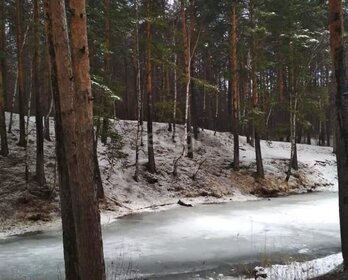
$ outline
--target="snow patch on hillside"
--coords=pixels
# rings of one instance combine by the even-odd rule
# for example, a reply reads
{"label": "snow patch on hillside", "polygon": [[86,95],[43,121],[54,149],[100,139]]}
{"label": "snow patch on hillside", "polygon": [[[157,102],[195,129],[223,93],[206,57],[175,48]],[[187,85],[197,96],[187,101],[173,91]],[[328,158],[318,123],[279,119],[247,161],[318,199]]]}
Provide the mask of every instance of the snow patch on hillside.
{"label": "snow patch on hillside", "polygon": [[[140,151],[140,171],[138,183],[133,179],[135,164],[136,121],[112,121],[111,125],[119,136],[116,141],[109,139],[108,145],[98,144],[99,161],[107,200],[101,203],[102,224],[110,223],[119,216],[135,212],[163,210],[172,207],[176,207],[179,199],[191,204],[204,203],[215,203],[231,201],[242,201],[256,199],[260,196],[274,196],[296,192],[319,191],[337,191],[336,159],[331,148],[298,144],[298,155],[300,170],[294,173],[289,182],[285,182],[286,173],[290,151],[290,143],[265,141],[261,142],[266,178],[261,180],[255,178],[255,155],[254,148],[247,144],[245,137],[240,137],[240,151],[241,171],[235,172],[230,168],[233,157],[233,136],[229,133],[215,133],[209,130],[200,131],[198,140],[194,142],[194,160],[183,157],[179,160],[177,177],[173,176],[173,161],[182,155],[184,127],[177,124],[177,134],[175,143],[171,140],[172,134],[167,130],[168,124],[154,123],[154,146],[157,170],[157,174],[151,174],[146,171],[147,156],[146,137],[146,123],[144,123],[144,145]],[[10,154],[8,158],[0,158],[0,212],[0,237],[32,231],[56,229],[60,227],[59,210],[58,180],[56,175],[55,142],[45,141],[45,167],[48,189],[51,193],[50,199],[45,199],[36,195],[40,190],[34,181],[35,167],[35,117],[30,118],[29,134],[29,165],[32,177],[28,185],[24,182],[24,164],[25,152],[23,148],[16,146],[18,138],[18,116],[14,114],[13,133],[9,134]],[[51,119],[51,130],[55,125]],[[54,141],[54,132],[50,134]]]}

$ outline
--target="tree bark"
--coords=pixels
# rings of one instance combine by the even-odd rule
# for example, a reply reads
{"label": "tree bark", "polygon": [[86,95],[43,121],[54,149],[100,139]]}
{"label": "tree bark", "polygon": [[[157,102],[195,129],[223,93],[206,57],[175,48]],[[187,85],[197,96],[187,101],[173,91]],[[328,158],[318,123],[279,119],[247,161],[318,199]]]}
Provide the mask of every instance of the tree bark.
{"label": "tree bark", "polygon": [[[52,87],[52,82],[51,75],[52,77],[51,68],[51,63],[49,46],[48,33],[48,24],[46,20],[45,22],[45,34],[46,38],[45,47],[45,60],[46,58],[45,68],[47,72],[48,79],[47,84],[47,95],[48,93],[47,100],[47,105],[49,106],[48,111],[44,118],[44,136],[45,140],[50,141],[51,141],[50,132],[50,117],[53,111],[54,107],[54,99]],[[47,8],[45,3],[44,6],[44,11],[46,17],[46,10]]]}
{"label": "tree bark", "polygon": [[[174,90],[173,110],[173,127],[172,140],[175,144],[176,140],[176,133],[177,113],[177,104],[178,94],[177,75],[177,65],[178,57],[176,51],[174,53],[174,62],[173,80],[174,86],[173,84]],[[174,28],[173,39],[173,44],[175,48],[176,46],[176,33],[175,29],[176,27],[174,23],[173,28]]]}
{"label": "tree bark", "polygon": [[55,102],[55,120],[56,142],[56,149],[59,177],[60,197],[63,237],[64,256],[65,264],[65,278],[81,280],[79,271],[77,243],[74,218],[72,204],[71,189],[77,187],[77,183],[76,164],[77,164],[75,135],[75,117],[73,105],[73,101],[74,91],[72,77],[71,58],[65,12],[65,7],[64,0],[55,1],[45,0],[46,27],[47,39],[49,48],[51,72],[52,88],[53,97]]}
{"label": "tree bark", "polygon": [[[146,66],[145,64],[146,70],[146,83],[147,105],[147,128],[148,138],[147,136],[148,142],[148,170],[151,174],[156,172],[153,142],[153,102],[152,97],[153,93],[152,76],[152,64],[151,60],[152,50],[152,45],[151,24],[148,19],[145,26],[146,40]],[[151,5],[151,0],[145,0],[145,4],[147,16],[150,17]]]}
{"label": "tree bark", "polygon": [[239,107],[240,101],[238,89],[237,70],[237,10],[237,1],[235,0],[232,3],[232,8],[230,18],[231,31],[230,40],[231,47],[230,60],[231,73],[232,73],[231,77],[232,91],[232,112],[233,118],[232,122],[234,139],[234,153],[233,168],[236,172],[240,169],[239,146],[239,115],[240,111]]}
{"label": "tree bark", "polygon": [[40,23],[39,18],[39,0],[33,0],[34,28],[34,54],[33,77],[33,87],[35,96],[36,114],[36,179],[40,186],[44,186],[46,182],[44,168],[44,144],[43,121],[42,107],[41,92],[39,82],[39,67],[40,63],[39,50],[40,41],[39,32],[39,27]]}
{"label": "tree bark", "polygon": [[190,40],[188,34],[187,26],[186,21],[186,16],[185,5],[183,0],[181,0],[181,10],[182,32],[183,36],[184,54],[184,62],[185,66],[184,67],[185,89],[185,126],[185,144],[187,148],[187,157],[193,158],[192,136],[191,133],[191,114],[190,110],[191,106],[191,93],[190,89],[191,79],[191,61]]}
{"label": "tree bark", "polygon": [[[251,72],[252,84],[252,100],[254,113],[253,120],[254,133],[255,145],[256,163],[257,169],[257,176],[260,178],[264,178],[264,170],[262,157],[260,141],[260,137],[257,123],[255,119],[255,114],[258,109],[259,105],[259,97],[257,85],[257,78],[256,74],[257,62],[257,50],[255,34],[253,32],[252,41],[252,68]],[[255,19],[255,6],[254,0],[250,0],[250,14],[252,26],[254,27],[256,26]]]}
{"label": "tree bark", "polygon": [[24,81],[24,52],[22,49],[23,42],[22,23],[22,1],[16,0],[16,30],[17,52],[17,60],[18,82],[18,91],[19,111],[19,115],[20,135],[18,145],[23,147],[26,145],[25,126],[25,122],[24,118],[25,114],[25,104]]}
{"label": "tree bark", "polygon": [[[111,0],[104,0],[105,25],[105,49],[106,49],[104,53],[104,70],[105,80],[108,85],[110,85],[111,79],[111,55],[110,51],[111,45],[111,27],[110,18]],[[109,128],[109,124],[108,109],[106,105],[106,97],[102,95],[101,99],[102,105],[101,103],[103,118],[101,136],[101,141],[103,144],[107,144],[107,140]]]}
{"label": "tree bark", "polygon": [[329,18],[330,40],[331,51],[335,72],[336,84],[337,88],[336,97],[337,131],[336,137],[337,145],[337,163],[338,171],[339,193],[340,231],[341,229],[341,244],[343,259],[344,269],[348,271],[348,101],[347,88],[346,71],[344,45],[343,9],[342,0],[329,0]]}
{"label": "tree bark", "polygon": [[4,61],[3,57],[5,57],[5,9],[4,0],[0,0],[0,135],[1,145],[0,154],[3,156],[7,156],[9,153],[7,137],[5,117],[5,106],[6,86],[4,80]]}
{"label": "tree bark", "polygon": [[289,164],[286,179],[286,181],[289,181],[291,174],[292,167],[296,171],[298,168],[297,154],[296,135],[297,127],[296,129],[297,123],[297,107],[298,103],[297,84],[295,73],[294,56],[294,52],[292,42],[290,44],[290,56],[291,62],[289,74],[290,90],[290,141],[291,147]]}
{"label": "tree bark", "polygon": [[135,76],[136,76],[135,83],[135,89],[137,96],[137,122],[136,145],[136,150],[135,169],[134,180],[138,182],[139,172],[139,153],[140,147],[142,142],[140,138],[142,137],[141,133],[143,124],[142,119],[142,108],[143,104],[142,100],[141,79],[140,56],[139,58],[140,53],[139,44],[139,13],[138,0],[135,0],[136,23],[134,34],[133,61]]}
{"label": "tree bark", "polygon": [[79,271],[82,279],[88,279],[101,280],[106,278],[105,273],[105,269],[100,218],[96,193],[94,176],[95,172],[94,151],[93,100],[91,86],[89,53],[87,33],[87,24],[86,5],[85,1],[77,0],[69,0],[69,9],[71,13],[71,21],[70,25],[72,60],[74,83],[74,105],[76,125],[75,128],[77,148],[76,153],[79,162],[78,166],[79,176],[79,181],[78,188],[72,190],[73,206],[79,256]]}

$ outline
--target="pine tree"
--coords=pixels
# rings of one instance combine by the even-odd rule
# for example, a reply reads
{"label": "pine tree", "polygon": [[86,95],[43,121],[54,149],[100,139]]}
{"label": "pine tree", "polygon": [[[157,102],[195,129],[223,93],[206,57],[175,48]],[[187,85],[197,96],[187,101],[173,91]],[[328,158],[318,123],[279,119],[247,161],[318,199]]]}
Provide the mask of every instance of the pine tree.
{"label": "pine tree", "polygon": [[5,117],[5,106],[6,86],[4,80],[4,73],[5,69],[4,68],[5,46],[5,9],[4,0],[0,0],[0,137],[1,145],[0,154],[3,156],[7,156],[9,153],[7,138],[6,126]]}
{"label": "pine tree", "polygon": [[65,279],[81,279],[79,273],[78,250],[77,240],[75,226],[75,219],[73,213],[71,189],[77,187],[77,176],[74,158],[76,159],[75,134],[75,120],[73,104],[74,88],[72,77],[71,57],[68,37],[68,33],[65,12],[65,4],[63,0],[55,1],[45,0],[46,31],[50,57],[52,88],[53,95],[55,102],[55,113],[56,150],[59,176],[60,200],[62,223],[65,270]]}
{"label": "pine tree", "polygon": [[239,171],[239,115],[240,111],[239,107],[240,99],[238,89],[237,70],[238,72],[237,65],[238,65],[237,58],[237,1],[235,0],[232,3],[230,19],[231,28],[230,35],[230,41],[231,47],[230,58],[232,88],[232,106],[233,118],[232,125],[233,123],[234,146],[234,154],[233,167],[235,171]]}
{"label": "pine tree", "polygon": [[25,102],[24,81],[24,61],[23,40],[23,34],[22,30],[23,26],[22,27],[23,21],[22,16],[23,4],[21,0],[16,0],[16,31],[17,53],[17,60],[18,82],[18,92],[19,114],[19,121],[20,135],[18,145],[23,147],[26,146],[25,123],[25,106],[26,100]]}
{"label": "pine tree", "polygon": [[40,186],[42,186],[46,183],[44,167],[44,137],[43,124],[42,103],[42,99],[41,97],[42,93],[40,89],[39,80],[39,72],[40,64],[39,49],[40,43],[39,24],[40,26],[39,17],[39,0],[33,0],[34,28],[34,54],[33,77],[33,87],[35,96],[36,114],[36,179]]}
{"label": "pine tree", "polygon": [[148,171],[151,173],[155,173],[156,171],[153,142],[153,97],[152,99],[153,91],[153,84],[152,78],[153,72],[151,58],[152,60],[152,37],[150,17],[151,7],[151,0],[145,0],[144,5],[146,9],[147,19],[145,26],[146,40],[145,60],[146,74],[146,84],[147,106],[147,132],[148,144],[147,142],[148,148]]}
{"label": "pine tree", "polygon": [[256,23],[255,8],[255,0],[249,0],[250,10],[250,18],[252,26],[254,30],[252,35],[251,46],[251,54],[252,60],[251,64],[252,70],[251,68],[252,90],[252,103],[254,112],[253,121],[255,148],[256,159],[257,175],[260,178],[264,178],[264,170],[262,157],[261,150],[260,137],[258,125],[256,122],[255,115],[259,108],[259,96],[256,73],[257,69],[257,40],[255,34]]}
{"label": "pine tree", "polygon": [[102,280],[106,278],[105,273],[105,269],[101,228],[99,211],[94,178],[95,171],[94,150],[93,105],[93,98],[91,88],[90,67],[89,52],[87,34],[87,18],[85,1],[77,0],[69,0],[69,10],[71,13],[71,21],[70,25],[71,37],[71,47],[72,65],[74,81],[74,100],[76,144],[77,142],[76,153],[78,160],[78,184],[76,189],[72,189],[73,207],[78,247],[79,265],[79,271],[82,279],[89,279]]}
{"label": "pine tree", "polygon": [[348,112],[347,85],[345,55],[344,46],[343,4],[341,0],[329,0],[329,21],[330,37],[331,51],[335,72],[337,90],[336,95],[336,108],[338,124],[336,142],[337,140],[337,163],[338,171],[339,193],[340,228],[341,230],[341,243],[344,269],[348,270],[348,206],[347,202],[348,190]]}

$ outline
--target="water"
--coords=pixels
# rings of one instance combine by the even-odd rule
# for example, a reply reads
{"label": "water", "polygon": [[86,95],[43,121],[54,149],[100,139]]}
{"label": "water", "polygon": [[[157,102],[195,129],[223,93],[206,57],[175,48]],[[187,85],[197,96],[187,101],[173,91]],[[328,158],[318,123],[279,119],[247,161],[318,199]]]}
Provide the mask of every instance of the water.
{"label": "water", "polygon": [[[338,252],[340,248],[339,226],[337,193],[313,193],[259,201],[235,202],[213,205],[202,205],[191,208],[183,207],[161,212],[137,214],[125,217],[104,227],[103,232],[105,258],[110,270],[119,273],[137,270],[130,277],[142,275],[147,279],[192,279],[194,275],[214,271],[229,271],[238,264],[259,262],[268,257],[279,262],[283,257],[304,254],[307,259]],[[63,274],[63,252],[60,232],[47,232],[33,235],[20,236],[0,242],[0,279],[57,279],[57,275]]]}

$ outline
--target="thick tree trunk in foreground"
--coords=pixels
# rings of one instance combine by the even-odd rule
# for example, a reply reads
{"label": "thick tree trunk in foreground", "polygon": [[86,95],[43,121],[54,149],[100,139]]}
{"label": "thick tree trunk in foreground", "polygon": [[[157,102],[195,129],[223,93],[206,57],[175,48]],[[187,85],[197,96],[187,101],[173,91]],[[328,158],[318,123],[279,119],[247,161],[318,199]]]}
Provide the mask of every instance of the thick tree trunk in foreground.
{"label": "thick tree trunk in foreground", "polygon": [[40,63],[39,50],[40,41],[39,32],[39,24],[40,26],[39,17],[39,0],[34,0],[33,6],[34,8],[34,54],[33,77],[33,90],[35,91],[36,119],[36,166],[36,179],[40,186],[44,186],[46,182],[44,168],[44,140],[43,123],[42,104],[41,93],[39,82],[39,67]]}
{"label": "thick tree trunk in foreground", "polygon": [[105,279],[105,269],[100,218],[94,180],[94,173],[95,163],[93,159],[94,151],[93,105],[93,99],[91,87],[89,52],[87,34],[87,24],[86,5],[85,1],[77,0],[69,0],[69,9],[71,12],[71,42],[73,73],[75,85],[74,107],[76,124],[75,127],[77,146],[77,156],[79,163],[79,181],[78,188],[72,190],[73,206],[79,256],[79,271],[82,279],[89,279],[100,280]]}
{"label": "thick tree trunk in foreground", "polygon": [[338,126],[337,133],[337,154],[338,177],[339,185],[339,207],[340,215],[341,241],[344,269],[348,271],[348,99],[347,90],[346,71],[344,45],[343,8],[341,0],[329,0],[329,17],[330,39],[331,50],[335,71],[335,75],[337,84],[336,103],[337,122]]}
{"label": "thick tree trunk in foreground", "polygon": [[231,45],[230,64],[232,74],[231,78],[232,90],[232,105],[233,109],[232,110],[233,118],[232,122],[234,139],[234,151],[233,170],[238,171],[240,167],[239,150],[239,105],[240,101],[238,89],[237,72],[237,10],[237,2],[238,1],[234,0],[232,4],[232,9],[230,17],[231,30],[230,41]]}
{"label": "thick tree trunk in foreground", "polygon": [[[63,0],[57,1],[45,0],[46,26],[47,38],[49,47],[52,85],[52,91],[55,102],[55,122],[58,170],[59,174],[60,196],[62,222],[65,268],[65,278],[81,280],[79,273],[77,244],[76,239],[75,225],[72,206],[71,189],[76,187],[77,174],[71,172],[70,167],[76,163],[75,138],[75,127],[74,123],[75,119],[74,113],[73,102],[74,91],[72,78],[71,55],[69,49],[68,33],[65,14],[65,5]],[[75,158],[75,162],[71,161]]]}
{"label": "thick tree trunk in foreground", "polygon": [[22,1],[16,0],[16,30],[17,52],[17,60],[18,82],[18,93],[19,111],[19,115],[20,135],[18,145],[23,147],[26,145],[25,126],[25,122],[24,118],[25,114],[25,104],[24,81],[24,52],[22,48],[23,43],[22,20]]}
{"label": "thick tree trunk in foreground", "polygon": [[0,138],[1,144],[0,155],[5,156],[7,156],[9,153],[7,138],[6,126],[5,117],[5,97],[6,89],[4,79],[3,80],[4,74],[4,67],[3,58],[5,55],[5,29],[4,31],[5,25],[5,11],[4,0],[0,0]]}
{"label": "thick tree trunk in foreground", "polygon": [[[145,27],[146,37],[146,78],[146,83],[147,105],[147,122],[148,144],[148,171],[155,174],[156,170],[154,153],[153,140],[153,103],[152,96],[153,92],[152,77],[152,68],[151,57],[152,53],[151,38],[152,38],[151,33],[151,24],[149,20],[148,20]],[[145,1],[147,13],[149,17],[151,9],[151,0],[147,0]]]}

